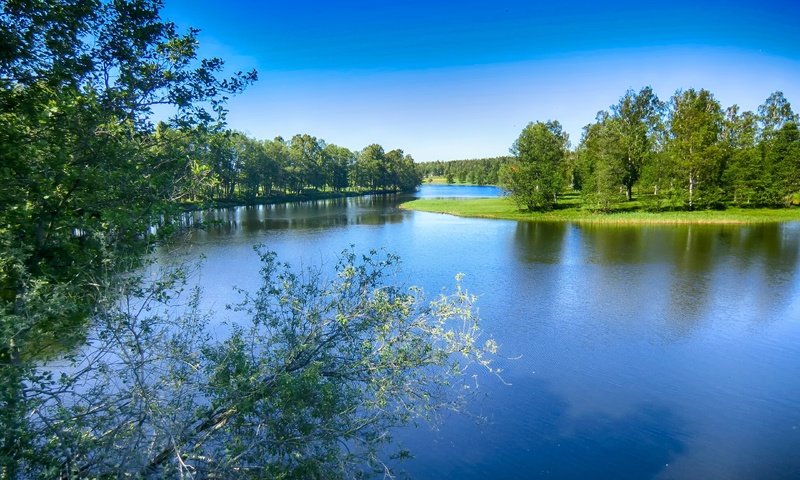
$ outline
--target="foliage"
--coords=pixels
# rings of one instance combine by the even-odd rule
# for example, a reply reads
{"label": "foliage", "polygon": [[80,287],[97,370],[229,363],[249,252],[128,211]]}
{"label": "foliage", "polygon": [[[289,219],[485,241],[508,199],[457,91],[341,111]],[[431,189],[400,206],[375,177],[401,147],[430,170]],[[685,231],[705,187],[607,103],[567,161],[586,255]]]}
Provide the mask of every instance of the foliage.
{"label": "foliage", "polygon": [[696,204],[712,205],[715,201],[716,189],[719,185],[722,172],[721,153],[719,142],[722,131],[723,114],[720,106],[709,91],[690,89],[684,92],[678,92],[673,96],[669,120],[669,137],[668,150],[679,170],[685,173],[688,178],[686,185],[688,190],[687,203],[689,209],[693,209]]}
{"label": "foliage", "polygon": [[578,151],[579,165],[581,180],[581,192],[587,206],[604,211],[609,211],[612,205],[619,202],[621,195],[620,190],[621,180],[626,174],[625,164],[619,160],[627,157],[621,142],[618,123],[617,119],[605,116],[596,123],[586,126]]}
{"label": "foliage", "polygon": [[507,166],[501,174],[502,184],[510,193],[511,198],[519,205],[532,210],[549,210],[556,204],[557,198],[564,185],[564,164],[568,142],[568,137],[558,121],[530,123],[522,132],[511,148],[511,153],[516,157],[514,162]]}
{"label": "foliage", "polygon": [[656,135],[660,127],[660,116],[664,106],[654,93],[651,87],[644,87],[638,93],[629,89],[620,100],[618,104],[612,107],[612,117],[614,121],[609,125],[615,129],[618,137],[615,142],[620,150],[618,160],[621,164],[621,175],[619,179],[626,190],[626,197],[629,202],[632,198],[632,190],[634,185],[639,179],[644,165],[653,151],[657,142]]}
{"label": "foliage", "polygon": [[610,111],[598,114],[596,122],[587,126],[577,151],[578,181],[572,183],[581,189],[587,206],[604,210],[614,209],[618,190],[622,189],[630,202],[635,187],[650,194],[642,194],[643,208],[655,211],[707,208],[724,208],[729,204],[754,207],[781,207],[791,205],[800,193],[798,157],[797,117],[781,92],[772,93],[756,112],[741,112],[736,104],[724,111],[709,90],[677,91],[667,106],[661,103],[648,86],[636,93],[630,89]]}
{"label": "foliage", "polygon": [[78,1],[74,0],[19,0],[0,3],[0,183],[4,184],[0,198],[0,357],[2,424],[0,435],[0,468],[7,479],[16,477],[24,445],[25,419],[21,380],[34,360],[57,348],[68,348],[81,339],[86,320],[95,309],[100,286],[110,275],[132,268],[153,243],[149,228],[172,217],[176,188],[188,162],[178,152],[159,143],[167,137],[156,134],[151,118],[154,106],[172,107],[172,126],[178,136],[197,128],[210,128],[223,119],[225,96],[239,92],[256,77],[254,72],[219,78],[224,64],[218,59],[197,60],[196,30],[180,33],[175,25],[159,18],[159,0]]}
{"label": "foliage", "polygon": [[161,478],[183,476],[254,478],[348,478],[387,473],[391,428],[431,416],[441,408],[459,408],[469,389],[461,380],[470,364],[492,371],[489,359],[497,349],[492,339],[482,339],[473,307],[474,297],[459,287],[427,304],[418,288],[403,289],[385,282],[399,259],[390,255],[358,255],[351,249],[343,252],[332,279],[326,281],[319,271],[295,272],[261,248],[261,285],[254,291],[242,291],[242,301],[232,308],[246,319],[230,325],[230,337],[218,340],[207,326],[208,317],[199,310],[197,291],[182,310],[174,305],[185,275],[178,269],[143,288],[138,280],[127,282],[124,302],[104,302],[85,346],[56,366],[32,368],[27,373],[24,409],[31,419],[22,462],[25,476],[100,477],[147,476]]}
{"label": "foliage", "polygon": [[330,190],[337,192],[348,190],[356,192],[383,192],[412,191],[422,182],[412,157],[397,149],[385,153],[380,145],[374,144],[355,152],[306,134],[295,135],[288,142],[279,136],[273,140],[258,140],[237,132],[223,130],[208,132],[197,132],[192,136],[170,135],[173,142],[170,147],[192,161],[202,175],[187,175],[192,181],[179,182],[176,186],[182,192],[180,196],[184,201],[197,202],[212,200],[234,201],[263,199],[301,194],[311,190],[316,192]]}
{"label": "foliage", "polygon": [[511,157],[498,157],[494,158],[463,160],[439,161],[421,163],[416,166],[422,178],[444,177],[448,183],[455,183],[456,179],[459,183],[468,183],[478,185],[496,185],[500,183],[500,172],[503,166],[507,164],[511,161]]}

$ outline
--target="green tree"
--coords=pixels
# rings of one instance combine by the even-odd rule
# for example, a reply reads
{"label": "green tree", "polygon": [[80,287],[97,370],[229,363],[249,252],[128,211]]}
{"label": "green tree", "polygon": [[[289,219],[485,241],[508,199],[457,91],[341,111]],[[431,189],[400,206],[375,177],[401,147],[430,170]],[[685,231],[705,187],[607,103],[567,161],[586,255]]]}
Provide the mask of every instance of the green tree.
{"label": "green tree", "polygon": [[577,152],[581,182],[581,192],[585,203],[595,208],[608,212],[613,204],[623,199],[619,188],[623,186],[622,179],[630,172],[626,169],[627,161],[619,161],[628,158],[628,153],[621,138],[620,120],[609,116],[606,112],[600,112],[597,118],[597,122],[586,126]]}
{"label": "green tree", "polygon": [[385,153],[383,147],[377,144],[372,144],[364,148],[358,155],[354,171],[354,182],[356,186],[363,188],[375,190],[383,187],[386,175],[385,160]]}
{"label": "green tree", "polygon": [[768,179],[762,155],[757,147],[758,127],[756,115],[748,111],[740,113],[737,104],[727,109],[723,126],[722,139],[726,157],[726,166],[723,178],[726,187],[732,198],[733,203],[739,205],[763,205],[765,200],[765,193],[768,188]]}
{"label": "green tree", "polygon": [[251,198],[258,197],[261,193],[265,196],[270,194],[271,190],[271,186],[277,173],[277,166],[267,154],[264,142],[259,141],[248,137],[242,134],[237,134],[234,139],[241,161],[241,181],[246,189],[246,195]]}
{"label": "green tree", "polygon": [[473,306],[475,298],[460,287],[427,303],[419,289],[404,289],[384,282],[398,261],[391,255],[343,253],[329,281],[317,271],[296,272],[276,260],[274,254],[260,250],[262,280],[253,290],[241,291],[242,301],[233,307],[247,318],[237,323],[228,339],[215,340],[206,326],[207,319],[197,307],[197,293],[181,315],[166,317],[164,306],[175,301],[184,274],[178,270],[147,286],[135,281],[126,284],[130,297],[124,302],[106,301],[98,312],[98,326],[91,331],[89,346],[71,357],[71,365],[62,376],[49,375],[44,367],[32,372],[28,394],[37,407],[31,416],[34,454],[23,462],[31,477],[138,477],[173,478],[186,475],[219,478],[354,478],[391,473],[386,462],[393,428],[431,416],[441,409],[463,407],[467,367],[474,366],[493,373],[490,361],[498,346],[489,338],[483,338]]}
{"label": "green tree", "polygon": [[610,125],[617,130],[620,160],[624,168],[621,181],[626,190],[626,199],[630,201],[632,197],[633,186],[639,180],[643,166],[651,155],[654,148],[656,131],[661,120],[661,113],[664,107],[662,103],[654,93],[651,87],[644,87],[638,93],[629,89],[616,105],[612,106],[612,116],[615,121]]}
{"label": "green tree", "polygon": [[324,143],[311,135],[305,134],[294,135],[289,143],[289,153],[295,174],[299,177],[298,182],[315,189],[319,190],[324,186],[325,180],[325,169],[323,165],[323,155]]}
{"label": "green tree", "polygon": [[20,474],[19,464],[37,451],[30,446],[27,423],[32,406],[24,395],[22,379],[31,367],[32,359],[45,355],[59,344],[69,346],[80,340],[106,277],[135,265],[153,242],[148,229],[173,217],[177,182],[186,168],[186,158],[159,146],[158,142],[168,137],[154,134],[152,107],[170,104],[174,110],[171,125],[183,129],[223,120],[225,95],[240,91],[256,74],[239,74],[230,79],[218,79],[223,65],[219,59],[197,60],[196,30],[181,35],[175,25],[159,18],[160,2],[144,0],[90,1],[39,0],[0,3],[0,182],[4,185],[0,197],[0,375],[0,470],[6,479]]}
{"label": "green tree", "polygon": [[722,156],[720,137],[722,131],[723,115],[721,107],[709,91],[689,89],[675,94],[672,98],[669,119],[669,137],[667,147],[678,170],[685,177],[688,194],[687,203],[690,210],[698,204],[698,196],[702,204],[708,204],[716,200],[722,171],[720,163]]}
{"label": "green tree", "polygon": [[294,186],[295,182],[291,175],[290,168],[290,156],[288,147],[284,139],[279,136],[271,141],[265,142],[265,148],[267,155],[271,162],[275,165],[276,171],[275,179],[273,181],[274,185],[285,193],[291,190],[295,190]]}
{"label": "green tree", "polygon": [[517,159],[506,168],[502,181],[503,185],[510,193],[511,198],[520,206],[533,210],[545,210],[553,208],[564,185],[563,165],[568,143],[568,136],[557,121],[531,123],[525,127],[519,137],[514,143],[510,151]]}
{"label": "green tree", "polygon": [[764,187],[763,203],[772,206],[782,206],[792,202],[792,196],[796,193],[797,161],[794,145],[796,141],[795,134],[797,127],[797,116],[793,111],[791,105],[781,92],[775,92],[766,99],[765,103],[758,108],[758,119],[760,127],[759,148],[761,156],[761,169]]}
{"label": "green tree", "polygon": [[783,92],[777,91],[772,93],[758,109],[758,113],[761,129],[761,138],[767,140],[787,123],[792,122],[797,123],[798,119],[793,111],[790,103],[784,96]]}
{"label": "green tree", "polygon": [[416,167],[413,157],[406,155],[399,160],[396,177],[396,188],[401,191],[406,192],[414,191],[422,182],[422,176]]}
{"label": "green tree", "polygon": [[350,171],[355,161],[355,155],[349,149],[331,144],[327,144],[323,152],[327,160],[328,170],[327,175],[328,179],[328,183],[333,190],[338,191],[346,189],[349,185]]}
{"label": "green tree", "polygon": [[205,136],[207,144],[205,161],[210,167],[215,180],[212,187],[213,197],[219,199],[230,199],[234,198],[241,171],[244,165],[241,155],[243,146],[240,135],[230,131],[220,130]]}
{"label": "green tree", "polygon": [[775,206],[787,206],[792,203],[800,203],[800,131],[797,124],[793,122],[787,122],[765,142],[765,169],[770,180],[767,198],[767,204]]}

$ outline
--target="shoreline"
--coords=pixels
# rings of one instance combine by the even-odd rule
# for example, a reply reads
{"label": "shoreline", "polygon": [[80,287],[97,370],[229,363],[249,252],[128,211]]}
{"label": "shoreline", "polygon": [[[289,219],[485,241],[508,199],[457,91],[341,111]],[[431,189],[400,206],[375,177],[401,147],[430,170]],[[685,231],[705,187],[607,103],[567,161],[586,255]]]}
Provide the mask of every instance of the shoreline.
{"label": "shoreline", "polygon": [[202,202],[188,202],[180,203],[181,211],[186,212],[220,208],[230,208],[247,206],[271,205],[322,200],[338,199],[367,196],[372,195],[383,195],[400,194],[405,192],[398,190],[369,190],[361,192],[346,191],[340,192],[311,192],[299,194],[292,194],[278,195],[267,197],[257,197],[249,199],[224,199],[210,200]]}
{"label": "shoreline", "polygon": [[792,207],[781,209],[731,207],[725,210],[675,211],[661,212],[634,211],[607,213],[598,213],[571,206],[564,207],[546,212],[534,212],[520,211],[508,198],[482,198],[478,199],[418,199],[402,203],[399,208],[406,210],[443,214],[463,217],[534,222],[563,222],[589,224],[624,225],[680,225],[701,224],[716,225],[720,224],[737,225],[800,221],[800,208]]}

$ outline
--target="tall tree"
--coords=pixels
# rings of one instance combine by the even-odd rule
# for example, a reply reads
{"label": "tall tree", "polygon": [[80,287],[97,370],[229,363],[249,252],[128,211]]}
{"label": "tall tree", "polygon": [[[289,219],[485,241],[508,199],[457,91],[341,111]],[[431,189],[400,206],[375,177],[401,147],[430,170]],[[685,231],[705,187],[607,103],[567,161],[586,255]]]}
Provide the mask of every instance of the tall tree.
{"label": "tall tree", "polygon": [[762,171],[765,178],[764,203],[775,206],[784,205],[791,200],[791,195],[797,191],[794,186],[797,173],[796,166],[797,160],[794,155],[795,132],[797,128],[798,119],[789,102],[779,90],[771,94],[758,109],[758,118],[761,129],[759,147],[761,157]]}
{"label": "tall tree", "polygon": [[349,177],[350,171],[355,160],[355,155],[349,149],[332,144],[327,144],[324,149],[323,154],[325,155],[327,168],[326,175],[328,179],[327,182],[333,190],[338,191],[346,189],[349,185]]}
{"label": "tall tree", "polygon": [[621,132],[620,119],[610,117],[607,112],[600,112],[597,117],[597,122],[586,126],[577,153],[582,195],[587,204],[605,211],[609,210],[613,204],[621,200],[620,188],[623,184],[621,180],[630,173],[626,168],[627,164],[628,152],[621,138]]}
{"label": "tall tree", "polygon": [[616,105],[612,106],[612,116],[615,121],[609,125],[617,130],[619,147],[622,155],[620,159],[624,168],[621,183],[626,187],[626,197],[629,202],[632,198],[633,185],[639,180],[644,163],[652,153],[655,142],[655,136],[664,106],[654,93],[650,86],[641,89],[638,93],[629,89]]}
{"label": "tall tree", "polygon": [[325,180],[322,154],[325,143],[310,135],[306,134],[298,134],[293,136],[289,144],[289,150],[291,161],[302,181],[306,185],[318,190],[322,188]]}
{"label": "tall tree", "polygon": [[31,359],[53,344],[75,341],[96,303],[96,295],[110,273],[131,266],[149,247],[148,228],[173,214],[175,180],[184,170],[186,158],[156,147],[160,137],[153,134],[152,107],[170,104],[175,112],[170,124],[183,129],[222,120],[225,95],[240,91],[256,74],[239,74],[229,80],[218,78],[224,64],[218,59],[197,60],[196,30],[181,34],[175,25],[159,18],[159,0],[80,1],[76,0],[28,0],[0,2],[0,182],[4,186],[0,195],[0,394],[0,469],[6,478],[15,478],[20,461],[33,452],[26,443],[26,407],[22,381]]}
{"label": "tall tree", "polygon": [[[704,190],[707,195],[714,195],[712,191],[719,183],[721,172],[720,168],[721,150],[719,141],[722,130],[723,115],[721,107],[709,91],[689,89],[675,94],[672,98],[669,119],[669,133],[668,148],[674,161],[685,177],[688,196],[687,203],[690,210],[696,206],[700,189]],[[704,202],[709,200],[705,197]]]}
{"label": "tall tree", "polygon": [[792,203],[800,203],[800,130],[797,124],[791,121],[786,123],[766,141],[765,156],[765,164],[770,180],[768,194],[768,204],[776,206],[786,206]]}
{"label": "tall tree", "polygon": [[530,123],[525,127],[509,151],[517,158],[506,168],[502,182],[505,188],[509,190],[511,197],[519,206],[523,206],[531,210],[545,210],[553,208],[564,185],[563,165],[568,145],[568,135],[564,132],[560,123],[556,121]]}
{"label": "tall tree", "polygon": [[364,148],[358,155],[354,171],[354,183],[363,188],[369,188],[375,190],[383,187],[386,174],[385,159],[385,153],[383,147],[377,144],[371,144]]}
{"label": "tall tree", "polygon": [[767,140],[784,126],[787,122],[793,122],[797,123],[798,119],[791,107],[790,103],[784,96],[783,92],[777,91],[772,93],[758,109],[759,120],[761,127],[761,138]]}
{"label": "tall tree", "polygon": [[741,112],[736,104],[726,110],[721,139],[726,159],[726,166],[723,178],[725,185],[732,197],[733,202],[738,205],[762,205],[765,199],[764,194],[768,186],[767,172],[760,152],[757,146],[758,124],[756,115],[749,111]]}

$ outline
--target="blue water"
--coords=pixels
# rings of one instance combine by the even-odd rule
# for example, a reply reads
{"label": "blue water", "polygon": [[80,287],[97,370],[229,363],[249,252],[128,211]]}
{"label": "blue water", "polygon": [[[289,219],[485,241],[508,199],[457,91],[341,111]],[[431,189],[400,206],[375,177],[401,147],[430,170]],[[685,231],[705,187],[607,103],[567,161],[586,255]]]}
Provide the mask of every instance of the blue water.
{"label": "blue water", "polygon": [[418,198],[469,198],[492,197],[504,196],[505,192],[500,187],[494,186],[451,185],[432,184],[430,185],[423,185],[419,190],[415,196]]}
{"label": "blue water", "polygon": [[[353,243],[359,251],[382,247],[403,257],[402,271],[397,281],[421,285],[433,296],[463,271],[467,288],[477,295],[484,330],[493,335],[501,346],[502,380],[476,370],[478,389],[468,415],[447,414],[435,429],[425,426],[398,431],[396,438],[416,456],[397,466],[416,478],[471,479],[495,478],[714,479],[791,479],[800,477],[800,224],[745,226],[586,226],[471,219],[397,209],[404,197],[366,197],[308,203],[239,208],[205,212],[205,217],[221,223],[195,236],[183,249],[190,255],[207,256],[199,278],[206,290],[205,303],[224,316],[224,305],[236,300],[232,285],[247,287],[258,280],[258,262],[251,245],[262,242],[294,265],[333,265],[338,252]],[[493,187],[437,186],[423,186],[417,197],[473,197],[501,193]]]}

